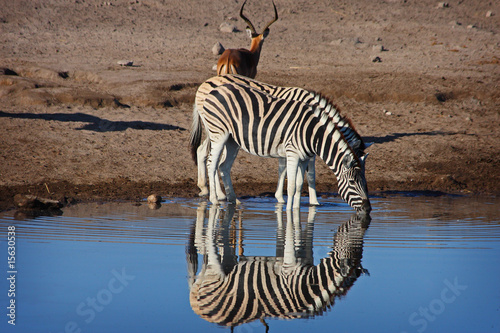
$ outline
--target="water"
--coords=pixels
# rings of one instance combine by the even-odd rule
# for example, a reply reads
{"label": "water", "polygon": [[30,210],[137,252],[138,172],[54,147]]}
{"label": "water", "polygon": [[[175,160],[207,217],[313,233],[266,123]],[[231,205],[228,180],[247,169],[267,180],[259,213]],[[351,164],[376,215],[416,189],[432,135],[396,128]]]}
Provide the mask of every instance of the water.
{"label": "water", "polygon": [[[199,200],[171,199],[156,210],[128,203],[83,204],[65,208],[62,216],[26,218],[10,212],[0,213],[0,259],[4,278],[0,282],[0,332],[224,332],[223,324],[240,323],[233,332],[266,332],[266,324],[271,332],[500,332],[500,199],[454,197],[396,196],[372,199],[371,221],[353,216],[353,210],[337,198],[320,200],[324,205],[315,209],[303,206],[299,214],[291,216],[280,210],[271,199],[254,198],[244,200],[241,209],[223,205],[222,210],[206,207]],[[316,306],[301,303],[298,291],[293,293],[294,277],[306,271],[325,282],[326,287],[312,301]],[[282,299],[277,292],[270,296],[258,288],[249,288],[256,283],[281,283],[288,296]],[[243,283],[240,289],[230,287],[213,290],[211,283],[237,274]],[[15,226],[15,266],[8,268],[8,226]],[[248,299],[236,297],[250,293],[266,306],[253,311],[238,311]],[[15,327],[8,323],[10,310],[6,308],[15,299]],[[271,311],[281,301],[283,312],[276,310],[262,322],[255,318]],[[313,279],[304,290],[318,288],[321,283]],[[330,268],[328,274],[318,275],[315,266]],[[212,309],[218,305],[229,309],[222,315]],[[268,272],[259,276],[241,272]],[[15,284],[10,284],[9,276],[15,276]]]}

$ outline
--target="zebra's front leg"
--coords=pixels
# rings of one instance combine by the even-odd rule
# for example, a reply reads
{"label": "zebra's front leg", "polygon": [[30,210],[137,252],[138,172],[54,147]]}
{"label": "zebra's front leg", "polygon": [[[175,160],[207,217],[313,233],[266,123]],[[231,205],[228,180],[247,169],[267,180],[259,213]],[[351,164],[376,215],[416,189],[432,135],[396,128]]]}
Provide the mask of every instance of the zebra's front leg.
{"label": "zebra's front leg", "polygon": [[279,175],[277,187],[275,194],[275,198],[277,199],[278,203],[285,203],[285,201],[283,195],[284,185],[287,172],[286,171],[286,166],[287,168],[286,162],[286,158],[279,157],[279,172],[278,177]]}
{"label": "zebra's front leg", "polygon": [[313,156],[309,161],[307,167],[307,179],[308,183],[309,201],[309,205],[316,206],[320,205],[317,198],[317,195],[315,183],[315,156]]}
{"label": "zebra's front leg", "polygon": [[239,145],[238,147],[237,143],[231,138],[227,140],[225,147],[225,159],[219,164],[219,169],[224,186],[226,191],[227,201],[233,203],[237,203],[236,195],[232,184],[231,175],[231,169],[239,150]]}

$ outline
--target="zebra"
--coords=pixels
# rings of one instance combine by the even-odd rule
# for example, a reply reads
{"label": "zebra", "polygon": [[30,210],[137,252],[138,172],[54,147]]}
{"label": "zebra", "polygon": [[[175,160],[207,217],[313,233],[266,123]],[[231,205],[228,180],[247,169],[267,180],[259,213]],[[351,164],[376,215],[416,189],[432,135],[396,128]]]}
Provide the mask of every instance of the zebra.
{"label": "zebra", "polygon": [[[227,83],[237,83],[250,86],[261,90],[276,97],[281,98],[300,101],[304,103],[324,108],[325,110],[337,124],[340,130],[354,149],[359,157],[365,155],[364,150],[372,144],[365,144],[361,137],[356,131],[350,119],[342,116],[336,107],[329,99],[318,93],[295,87],[281,87],[263,83],[241,75],[224,75],[211,78],[199,87],[196,95],[196,99],[193,111],[193,119],[197,119],[198,110],[201,110],[206,97],[214,88]],[[199,147],[194,158],[198,166],[198,187],[201,189],[200,196],[206,196],[209,192],[206,183],[206,163],[208,152],[208,140],[205,140]],[[309,205],[319,205],[315,188],[315,157],[311,158],[307,167],[307,177],[309,188]],[[286,175],[286,158],[279,158],[279,175],[277,188],[275,194],[276,199],[281,203],[284,203],[283,192],[284,182]],[[220,187],[220,182],[216,182],[218,197],[223,198],[224,196]],[[193,123],[193,126],[197,126],[198,124]]]}
{"label": "zebra", "polygon": [[210,142],[210,156],[207,164],[210,190],[210,201],[217,205],[219,201],[215,188],[217,168],[222,151],[226,147],[226,158],[219,167],[229,202],[237,202],[230,176],[230,171],[239,147],[254,155],[268,157],[286,157],[288,180],[288,209],[300,207],[300,199],[305,167],[310,158],[316,155],[320,156],[333,171],[337,177],[340,195],[353,209],[370,212],[371,208],[367,193],[367,187],[364,172],[366,154],[360,157],[356,153],[325,109],[305,104],[299,101],[280,99],[266,93],[259,89],[236,83],[227,83],[212,90],[206,97],[202,108],[193,113],[193,124],[190,142],[192,155],[196,156],[196,151],[201,142],[201,117]]}
{"label": "zebra", "polygon": [[[333,239],[333,250],[315,266],[312,249],[314,220],[316,212],[314,207],[309,207],[309,215],[305,230],[302,230],[298,211],[286,211],[287,222],[283,223],[282,205],[278,204],[276,215],[278,224],[277,233],[277,255],[273,257],[236,255],[231,236],[231,222],[235,213],[235,205],[229,205],[225,211],[218,206],[210,206],[207,225],[205,226],[206,203],[198,208],[198,217],[192,230],[186,252],[189,272],[188,278],[190,303],[194,312],[205,320],[219,325],[233,328],[239,325],[259,320],[265,324],[265,318],[281,318],[285,319],[308,318],[321,315],[333,306],[336,299],[345,296],[360,276],[369,272],[361,266],[363,247],[363,237],[370,224],[370,215],[354,213],[349,220],[338,227]],[[198,273],[198,253],[204,257],[202,266]]]}

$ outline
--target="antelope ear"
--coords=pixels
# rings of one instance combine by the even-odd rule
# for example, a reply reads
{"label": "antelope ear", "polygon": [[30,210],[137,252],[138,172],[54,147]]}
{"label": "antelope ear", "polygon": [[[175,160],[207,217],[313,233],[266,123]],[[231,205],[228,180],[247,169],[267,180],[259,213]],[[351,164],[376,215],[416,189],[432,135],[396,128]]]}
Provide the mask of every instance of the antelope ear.
{"label": "antelope ear", "polygon": [[246,32],[249,38],[253,38],[252,29],[251,31],[250,27],[247,26],[246,28]]}
{"label": "antelope ear", "polygon": [[270,31],[269,29],[265,29],[263,33],[262,32],[263,39],[267,37]]}

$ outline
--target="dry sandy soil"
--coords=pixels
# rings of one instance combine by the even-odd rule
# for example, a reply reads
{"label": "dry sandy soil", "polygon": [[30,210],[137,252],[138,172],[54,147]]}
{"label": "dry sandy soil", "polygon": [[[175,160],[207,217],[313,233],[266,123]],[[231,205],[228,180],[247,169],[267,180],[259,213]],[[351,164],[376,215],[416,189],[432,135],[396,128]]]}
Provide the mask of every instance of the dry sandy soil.
{"label": "dry sandy soil", "polygon": [[[118,0],[50,0],[46,1],[0,0],[0,209],[12,208],[14,194],[21,193],[68,200],[102,200],[143,198],[153,192],[166,196],[195,196],[198,192],[196,185],[196,168],[187,149],[192,107],[197,86],[215,74],[213,67],[217,60],[211,49],[218,40],[227,48],[249,47],[244,22],[237,17],[242,1]],[[296,86],[319,91],[332,98],[366,141],[376,143],[368,149],[367,178],[370,191],[374,194],[390,191],[435,191],[466,194],[499,194],[500,118],[500,1],[450,1],[444,6],[436,0],[337,1],[276,0],[279,16],[263,46],[257,79],[277,85]],[[239,195],[257,195],[273,192],[277,178],[277,161],[240,153],[233,169],[235,188]],[[266,0],[249,0],[244,10],[258,30],[272,18],[272,4]],[[317,163],[319,191],[329,195],[337,191],[335,176],[323,163]],[[223,21],[235,25],[239,31],[224,34],[218,28]],[[117,64],[123,60],[133,61],[133,66],[125,67]],[[372,62],[377,56],[382,62]]]}

